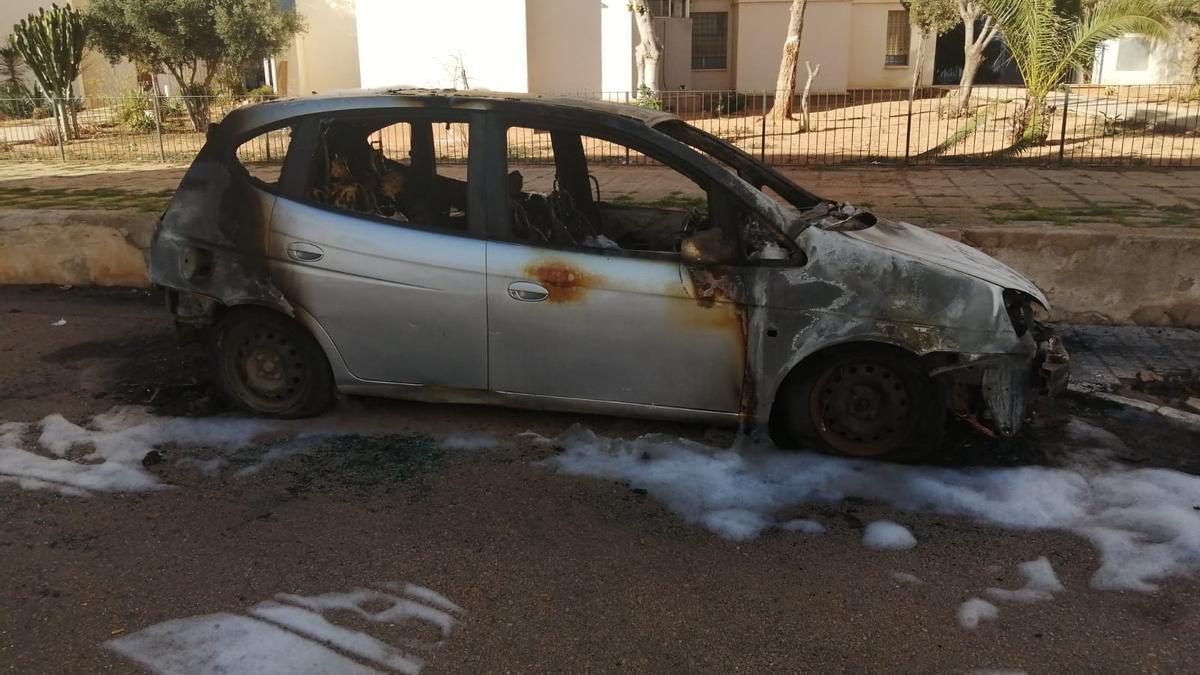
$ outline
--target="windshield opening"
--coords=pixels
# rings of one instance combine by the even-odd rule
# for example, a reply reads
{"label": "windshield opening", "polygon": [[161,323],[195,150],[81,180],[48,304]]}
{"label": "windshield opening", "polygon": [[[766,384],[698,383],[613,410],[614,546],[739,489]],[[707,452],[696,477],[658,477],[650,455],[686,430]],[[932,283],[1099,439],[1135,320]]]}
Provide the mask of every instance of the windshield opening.
{"label": "windshield opening", "polygon": [[824,200],[802,188],[773,168],[732,145],[700,129],[680,120],[669,120],[656,125],[655,129],[685,144],[704,155],[714,160],[759,191],[774,199],[778,198],[798,209],[808,209],[821,204]]}

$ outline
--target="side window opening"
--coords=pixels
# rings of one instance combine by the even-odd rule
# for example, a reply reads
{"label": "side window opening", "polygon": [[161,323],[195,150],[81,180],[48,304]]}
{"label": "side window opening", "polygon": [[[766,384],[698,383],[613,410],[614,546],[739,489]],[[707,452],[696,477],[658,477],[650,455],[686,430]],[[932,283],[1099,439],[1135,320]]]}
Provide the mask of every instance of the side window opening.
{"label": "side window opening", "polygon": [[286,156],[291,143],[293,129],[289,126],[264,132],[240,144],[235,152],[236,160],[254,179],[273,187],[278,185]]}
{"label": "side window opening", "polygon": [[402,121],[348,117],[322,120],[314,153],[310,185],[305,188],[305,197],[329,207],[390,220],[397,223],[467,232],[468,201],[467,163],[470,131],[468,123],[423,119]]}
{"label": "side window opening", "polygon": [[513,237],[533,244],[665,254],[685,253],[688,240],[703,232],[702,244],[717,257],[728,259],[737,257],[736,229],[717,226],[711,216],[713,203],[709,189],[678,170],[663,165],[652,194],[638,181],[644,174],[633,175],[622,166],[643,159],[643,151],[629,144],[568,130],[515,126],[508,128],[508,204]]}

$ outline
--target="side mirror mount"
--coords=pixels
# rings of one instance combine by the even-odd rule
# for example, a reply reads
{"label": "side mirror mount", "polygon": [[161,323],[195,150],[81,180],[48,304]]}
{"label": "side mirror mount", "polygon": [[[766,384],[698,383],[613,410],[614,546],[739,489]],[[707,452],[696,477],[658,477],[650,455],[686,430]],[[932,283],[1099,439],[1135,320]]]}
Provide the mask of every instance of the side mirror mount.
{"label": "side mirror mount", "polygon": [[684,263],[702,265],[725,264],[730,263],[736,257],[736,247],[726,239],[719,228],[710,228],[693,234],[683,239],[680,245],[680,254]]}

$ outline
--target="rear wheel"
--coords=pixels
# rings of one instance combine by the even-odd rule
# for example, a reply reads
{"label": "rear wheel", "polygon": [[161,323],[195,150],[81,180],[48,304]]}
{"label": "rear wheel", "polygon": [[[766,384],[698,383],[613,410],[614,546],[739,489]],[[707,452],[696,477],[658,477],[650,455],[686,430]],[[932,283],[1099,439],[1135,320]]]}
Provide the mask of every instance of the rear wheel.
{"label": "rear wheel", "polygon": [[224,397],[233,405],[254,413],[284,418],[308,417],[318,414],[331,406],[335,397],[332,375],[323,351],[309,333],[289,318],[266,310],[252,309],[234,309],[213,330],[211,348],[217,367],[217,384]]}
{"label": "rear wheel", "polygon": [[842,349],[803,370],[786,385],[783,410],[785,427],[794,442],[814,444],[819,450],[845,456],[911,460],[938,450],[944,434],[945,414],[937,389],[915,356],[889,348],[855,347]]}

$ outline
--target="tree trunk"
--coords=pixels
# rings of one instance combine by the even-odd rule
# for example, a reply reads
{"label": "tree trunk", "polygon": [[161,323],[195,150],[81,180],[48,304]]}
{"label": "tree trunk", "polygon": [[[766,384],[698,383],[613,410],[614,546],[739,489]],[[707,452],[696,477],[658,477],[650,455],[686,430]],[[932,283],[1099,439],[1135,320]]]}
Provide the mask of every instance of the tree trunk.
{"label": "tree trunk", "polygon": [[819,72],[821,66],[819,63],[814,69],[807,60],[805,64],[807,75],[806,81],[801,98],[801,131],[809,131],[812,129],[809,109],[810,107],[809,97],[810,97],[811,84]]}
{"label": "tree trunk", "polygon": [[773,105],[768,115],[775,120],[780,121],[790,119],[792,114],[800,41],[802,33],[807,0],[792,0],[788,29],[783,48],[781,62],[777,77],[777,81]]}
{"label": "tree trunk", "polygon": [[201,133],[206,133],[209,125],[209,101],[207,97],[195,95],[185,95],[184,100],[188,113],[191,122],[195,131]]}
{"label": "tree trunk", "polygon": [[1046,98],[1045,94],[1027,93],[1026,99],[1014,117],[1012,126],[1013,142],[1018,143],[1024,141],[1034,145],[1042,145],[1049,137],[1049,116],[1046,103]]}
{"label": "tree trunk", "polygon": [[65,112],[61,102],[61,98],[56,97],[51,100],[51,107],[54,117],[55,131],[58,136],[59,141],[64,143],[67,139],[67,126],[65,118]]}
{"label": "tree trunk", "polygon": [[913,67],[913,72],[908,99],[910,107],[915,98],[916,91],[919,87],[923,69],[924,49],[927,36],[925,32],[921,31],[919,35]]}
{"label": "tree trunk", "polygon": [[71,138],[78,138],[80,134],[77,111],[75,106],[74,97],[73,84],[68,86],[66,106],[69,115],[71,135]]}
{"label": "tree trunk", "polygon": [[961,117],[971,114],[970,100],[972,95],[975,77],[982,62],[982,55],[969,50],[964,56],[964,67],[958,91],[958,113]]}
{"label": "tree trunk", "polygon": [[639,38],[639,43],[635,49],[635,57],[637,65],[638,88],[647,87],[655,94],[659,93],[660,89],[658,73],[661,54],[661,46],[654,31],[653,16],[646,0],[630,0],[630,8],[634,15]]}
{"label": "tree trunk", "polygon": [[970,115],[970,100],[976,75],[984,58],[984,51],[997,35],[998,27],[990,16],[984,17],[984,22],[977,36],[975,32],[975,23],[983,14],[983,10],[971,0],[958,0],[958,12],[964,27],[964,66],[958,92],[958,115],[963,116]]}

